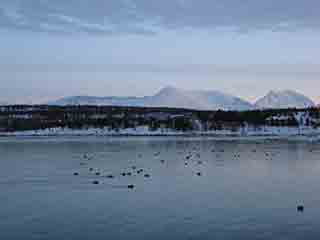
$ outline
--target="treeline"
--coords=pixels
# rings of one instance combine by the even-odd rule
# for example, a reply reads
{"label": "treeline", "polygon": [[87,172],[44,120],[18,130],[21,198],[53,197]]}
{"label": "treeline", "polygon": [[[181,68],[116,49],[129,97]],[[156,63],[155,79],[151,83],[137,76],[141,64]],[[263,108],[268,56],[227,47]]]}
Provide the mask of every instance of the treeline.
{"label": "treeline", "polygon": [[13,131],[34,130],[61,127],[66,127],[74,129],[80,129],[93,127],[98,128],[108,127],[112,129],[136,128],[140,126],[149,126],[149,130],[156,130],[160,128],[165,128],[185,131],[194,130],[218,130],[228,128],[236,129],[247,125],[258,126],[266,125],[271,126],[296,126],[303,125],[319,127],[320,112],[318,108],[298,109],[256,110],[248,111],[200,111],[184,109],[162,108],[128,107],[100,106],[68,106],[64,107],[56,106],[6,106],[0,108],[0,131],[8,132]]}

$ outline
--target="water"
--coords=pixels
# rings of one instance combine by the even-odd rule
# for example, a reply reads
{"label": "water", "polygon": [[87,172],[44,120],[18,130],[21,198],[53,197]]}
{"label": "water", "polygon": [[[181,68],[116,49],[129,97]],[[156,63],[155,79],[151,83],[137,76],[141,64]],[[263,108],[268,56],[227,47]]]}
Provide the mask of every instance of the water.
{"label": "water", "polygon": [[[320,217],[320,145],[315,143],[278,140],[258,141],[228,141],[206,138],[105,138],[85,137],[63,138],[0,138],[0,239],[168,239],[318,239],[320,232],[318,225]],[[305,210],[302,214],[296,211],[299,204],[305,205]],[[121,172],[131,172],[133,176],[121,176]],[[127,189],[128,184],[134,184],[134,189]],[[137,169],[143,169],[143,173],[137,174]],[[110,174],[114,175],[114,179],[106,178]],[[93,180],[98,180],[100,184],[94,185]],[[143,174],[150,174],[150,178],[145,178]],[[186,160],[191,151],[192,158]],[[74,176],[73,172],[78,172],[80,176]],[[95,172],[100,172],[101,176],[96,176]],[[92,172],[88,168],[95,168]]]}

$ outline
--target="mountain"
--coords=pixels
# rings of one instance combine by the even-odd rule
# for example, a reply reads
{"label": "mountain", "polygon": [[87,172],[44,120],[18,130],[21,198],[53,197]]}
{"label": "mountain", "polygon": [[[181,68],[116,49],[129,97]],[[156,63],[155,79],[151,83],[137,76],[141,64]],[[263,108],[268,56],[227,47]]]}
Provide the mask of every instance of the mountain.
{"label": "mountain", "polygon": [[60,106],[73,105],[94,105],[101,106],[106,105],[106,106],[110,105],[119,106],[143,106],[145,101],[147,101],[148,97],[144,97],[140,98],[136,97],[106,97],[86,96],[71,96],[73,97],[68,97],[57,100],[58,101],[49,102],[48,105],[56,105]]}
{"label": "mountain", "polygon": [[109,97],[77,96],[64,98],[48,104],[51,105],[103,105],[126,106],[156,107],[164,107],[181,108],[205,110],[245,110],[253,108],[252,104],[237,97],[217,91],[202,91],[198,90],[194,91],[189,91],[171,87],[166,87],[153,96],[141,97]]}
{"label": "mountain", "polygon": [[288,90],[284,90],[286,91],[271,91],[265,96],[261,98],[255,103],[255,107],[261,109],[283,108],[303,108],[315,106],[315,104],[312,100],[305,96],[301,94],[294,91]]}
{"label": "mountain", "polygon": [[183,90],[171,87],[166,87],[157,94],[151,98],[148,104],[150,106],[166,106],[180,108],[188,108],[204,110],[215,110],[219,109],[228,110],[243,110],[250,109],[253,107],[250,103],[243,100],[237,97],[216,91],[202,91],[198,90],[190,91]]}

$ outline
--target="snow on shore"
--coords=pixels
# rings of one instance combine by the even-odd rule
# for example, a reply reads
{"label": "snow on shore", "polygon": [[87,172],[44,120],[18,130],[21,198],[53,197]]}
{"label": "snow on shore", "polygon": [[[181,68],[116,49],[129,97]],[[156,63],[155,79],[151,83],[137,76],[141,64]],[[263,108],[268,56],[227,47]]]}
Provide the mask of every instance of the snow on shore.
{"label": "snow on shore", "polygon": [[12,132],[0,132],[0,136],[184,136],[193,135],[216,136],[232,136],[239,137],[266,136],[277,136],[281,137],[300,136],[307,136],[320,137],[320,129],[316,129],[311,127],[271,127],[267,126],[259,127],[248,127],[240,128],[237,130],[226,130],[204,131],[177,131],[170,129],[159,129],[155,131],[151,131],[147,126],[141,126],[134,129],[132,128],[115,130],[107,127],[103,128],[69,129],[71,128],[53,128],[41,130],[22,131]]}

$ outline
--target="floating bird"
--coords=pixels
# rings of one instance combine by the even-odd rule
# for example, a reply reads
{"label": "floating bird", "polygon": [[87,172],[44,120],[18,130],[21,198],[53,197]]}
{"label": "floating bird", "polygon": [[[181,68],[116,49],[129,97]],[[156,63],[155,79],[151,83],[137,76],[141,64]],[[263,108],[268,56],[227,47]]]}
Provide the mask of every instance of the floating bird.
{"label": "floating bird", "polygon": [[304,206],[303,205],[299,205],[298,207],[297,205],[297,211],[299,212],[303,212],[304,210]]}
{"label": "floating bird", "polygon": [[99,184],[99,181],[95,180],[96,181],[91,182],[96,185]]}
{"label": "floating bird", "polygon": [[133,189],[135,187],[133,186],[135,185],[131,184],[127,186],[129,189]]}

